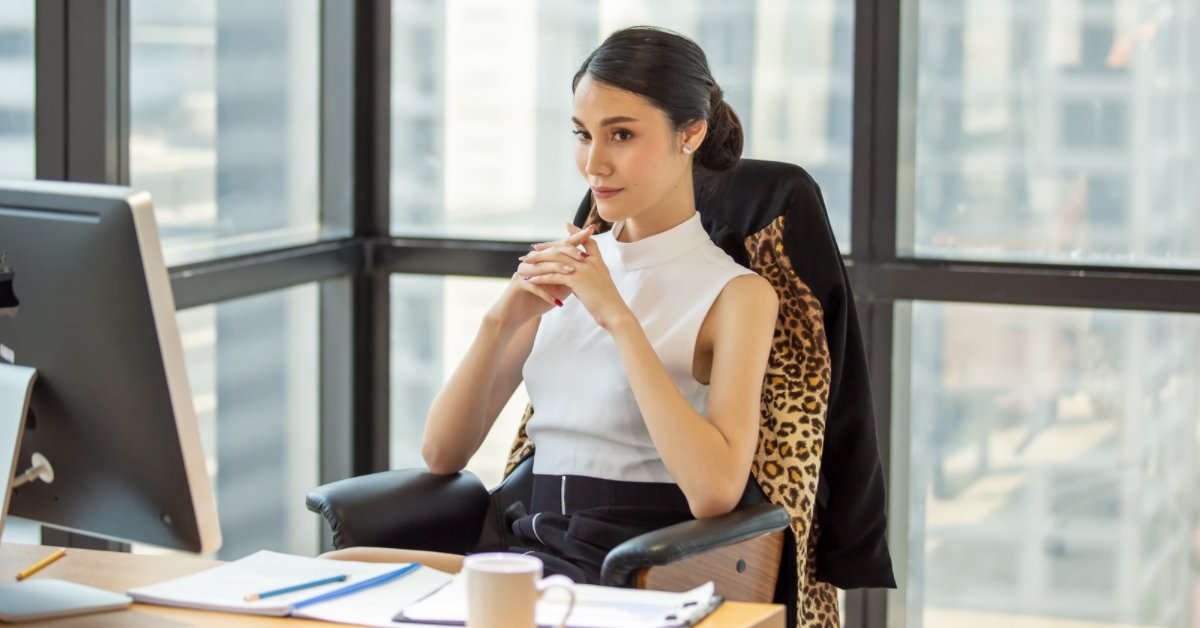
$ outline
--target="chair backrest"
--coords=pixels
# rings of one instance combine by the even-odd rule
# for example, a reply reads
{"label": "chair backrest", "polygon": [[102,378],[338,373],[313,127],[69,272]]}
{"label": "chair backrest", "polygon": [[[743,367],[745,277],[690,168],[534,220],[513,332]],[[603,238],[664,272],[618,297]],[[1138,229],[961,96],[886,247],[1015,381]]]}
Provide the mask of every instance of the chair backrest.
{"label": "chair backrest", "polygon": [[[733,170],[718,175],[696,174],[696,207],[712,240],[735,260],[770,280],[780,298],[780,312],[762,397],[762,432],[752,471],[767,499],[788,509],[793,523],[775,601],[789,605],[789,625],[798,625],[800,616],[811,616],[803,625],[837,625],[836,592],[832,587],[894,586],[887,549],[884,486],[873,416],[866,356],[845,268],[830,225],[819,187],[803,169],[792,164],[746,159]],[[510,455],[508,471],[534,452],[522,422]],[[578,208],[574,223],[584,227],[591,211],[590,192]]]}

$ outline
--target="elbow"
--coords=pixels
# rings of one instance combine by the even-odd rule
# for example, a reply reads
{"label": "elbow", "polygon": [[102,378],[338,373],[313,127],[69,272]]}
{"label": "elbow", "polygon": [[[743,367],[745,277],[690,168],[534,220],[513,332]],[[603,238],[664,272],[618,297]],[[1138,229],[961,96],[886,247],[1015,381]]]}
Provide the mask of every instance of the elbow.
{"label": "elbow", "polygon": [[438,448],[427,442],[422,445],[422,457],[431,473],[438,475],[452,475],[462,470],[466,466],[460,461],[451,459],[443,452],[438,451]]}
{"label": "elbow", "polygon": [[459,464],[455,464],[427,457],[425,459],[429,472],[438,475],[452,475],[463,470],[464,466]]}
{"label": "elbow", "polygon": [[723,487],[709,491],[705,494],[695,499],[689,499],[689,507],[693,516],[698,519],[711,518],[725,515],[733,511],[737,506],[741,499],[744,486],[738,486],[733,488]]}

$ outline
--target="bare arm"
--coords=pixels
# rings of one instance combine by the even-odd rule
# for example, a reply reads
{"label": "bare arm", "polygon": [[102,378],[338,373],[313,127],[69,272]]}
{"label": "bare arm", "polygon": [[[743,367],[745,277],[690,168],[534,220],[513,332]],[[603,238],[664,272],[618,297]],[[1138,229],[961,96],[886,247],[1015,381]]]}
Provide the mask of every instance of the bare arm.
{"label": "bare arm", "polygon": [[433,402],[428,415],[422,446],[422,455],[431,472],[438,474],[451,474],[462,470],[488,434],[498,415],[522,381],[522,368],[530,353],[540,320],[540,316],[518,326],[488,316],[484,318],[476,337],[467,354]]}
{"label": "bare arm", "polygon": [[711,331],[713,354],[706,418],[697,413],[681,394],[634,316],[619,316],[609,328],[619,350],[631,387],[651,436],[667,468],[687,498],[693,514],[698,518],[722,515],[731,511],[742,495],[758,441],[761,390],[779,305],[773,288],[764,278],[747,275],[730,280],[712,307],[704,324]]}

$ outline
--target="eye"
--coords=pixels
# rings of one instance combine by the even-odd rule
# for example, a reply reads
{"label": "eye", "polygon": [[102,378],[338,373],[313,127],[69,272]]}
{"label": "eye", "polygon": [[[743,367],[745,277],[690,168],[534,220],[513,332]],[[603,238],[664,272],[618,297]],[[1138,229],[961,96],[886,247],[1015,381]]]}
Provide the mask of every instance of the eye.
{"label": "eye", "polygon": [[576,136],[578,141],[584,141],[590,139],[590,135],[585,131],[581,129],[576,129],[571,132]]}
{"label": "eye", "polygon": [[624,141],[628,140],[632,138],[632,133],[626,130],[618,130],[613,132],[613,138],[619,141]]}

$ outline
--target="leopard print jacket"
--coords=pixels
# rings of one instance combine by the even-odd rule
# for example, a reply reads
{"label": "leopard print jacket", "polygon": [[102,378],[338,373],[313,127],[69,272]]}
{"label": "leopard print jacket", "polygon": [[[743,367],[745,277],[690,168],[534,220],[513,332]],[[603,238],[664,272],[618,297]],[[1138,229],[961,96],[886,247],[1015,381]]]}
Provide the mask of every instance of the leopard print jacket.
{"label": "leopard print jacket", "polygon": [[[831,374],[821,304],[794,272],[783,247],[784,219],[782,215],[768,226],[745,240],[752,270],[769,280],[779,296],[779,314],[762,392],[759,445],[750,470],[769,500],[785,508],[791,517],[790,529],[796,541],[799,591],[797,609],[797,625],[804,628],[839,628],[840,621],[836,590],[832,585],[814,580],[817,539],[820,533],[814,516]],[[526,410],[506,464],[505,477],[535,451],[524,427],[534,412],[531,403]]]}

